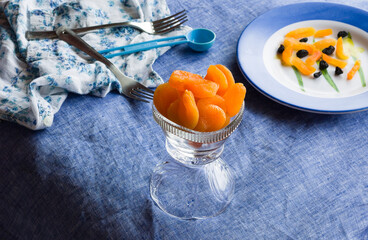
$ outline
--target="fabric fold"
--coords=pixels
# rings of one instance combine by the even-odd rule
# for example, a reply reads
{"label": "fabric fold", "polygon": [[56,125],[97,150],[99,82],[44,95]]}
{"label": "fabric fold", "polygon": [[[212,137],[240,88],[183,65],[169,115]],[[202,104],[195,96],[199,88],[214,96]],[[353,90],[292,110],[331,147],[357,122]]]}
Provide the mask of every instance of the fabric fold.
{"label": "fabric fold", "polygon": [[[58,39],[51,39],[27,40],[24,33],[28,30],[54,30],[60,26],[66,26],[74,28],[104,24],[113,22],[134,21],[150,21],[160,19],[171,14],[164,0],[153,1],[134,0],[122,1],[117,0],[101,1],[76,0],[72,1],[58,0],[13,0],[1,5],[4,11],[0,16],[0,30],[1,34],[0,45],[0,119],[15,122],[33,130],[43,129],[51,126],[55,115],[67,97],[68,92],[79,94],[91,94],[102,98],[111,91],[116,90],[120,91],[120,84],[112,73],[100,62],[96,61],[77,49]],[[156,59],[170,48],[166,47],[113,58],[109,59],[126,75],[131,77],[149,87],[154,87],[163,82],[160,76],[153,70],[152,65]],[[163,36],[150,35],[130,27],[114,27],[90,32],[82,36],[84,40],[97,50],[106,49],[159,38]],[[164,35],[169,36],[185,34],[190,28],[184,27]]]}

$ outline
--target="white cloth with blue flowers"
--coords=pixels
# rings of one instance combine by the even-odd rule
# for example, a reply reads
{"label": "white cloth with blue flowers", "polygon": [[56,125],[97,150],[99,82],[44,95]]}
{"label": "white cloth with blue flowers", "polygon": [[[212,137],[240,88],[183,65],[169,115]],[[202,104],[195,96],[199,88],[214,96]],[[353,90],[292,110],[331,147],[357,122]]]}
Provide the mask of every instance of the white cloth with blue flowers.
{"label": "white cloth with blue flowers", "polygon": [[[14,0],[0,3],[0,119],[14,122],[35,130],[52,126],[54,114],[58,111],[67,96],[68,92],[80,94],[91,94],[102,97],[112,90],[116,89],[120,92],[120,85],[116,78],[101,62],[93,61],[84,53],[58,39],[27,40],[24,33],[28,30],[53,30],[62,25],[74,28],[131,20],[144,21],[151,21],[171,15],[165,0],[109,0],[105,1],[75,0],[71,1],[61,0]],[[153,62],[170,47],[164,47],[121,57],[115,57],[110,60],[126,75],[133,78],[147,86],[153,87],[163,82],[159,75],[152,69]],[[98,30],[84,35],[83,39],[97,50],[126,45],[133,43],[160,38],[129,27],[119,27]],[[180,35],[188,31],[188,26],[166,34],[167,36]]]}

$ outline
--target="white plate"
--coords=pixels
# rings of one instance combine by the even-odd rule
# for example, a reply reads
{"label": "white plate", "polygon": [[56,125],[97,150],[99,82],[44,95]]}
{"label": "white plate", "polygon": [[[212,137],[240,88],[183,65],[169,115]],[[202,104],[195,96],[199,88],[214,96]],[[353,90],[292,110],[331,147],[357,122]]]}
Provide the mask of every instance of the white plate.
{"label": "white plate", "polygon": [[265,95],[278,102],[294,108],[306,111],[322,113],[344,113],[364,110],[368,109],[368,87],[363,87],[359,73],[357,73],[352,80],[346,80],[346,74],[354,64],[354,60],[350,57],[348,64],[344,69],[344,74],[338,76],[334,75],[335,67],[329,66],[328,71],[339,91],[330,86],[323,76],[315,79],[311,76],[303,76],[303,88],[299,84],[293,68],[283,66],[276,56],[276,52],[286,33],[300,27],[313,27],[317,30],[331,28],[335,39],[338,32],[344,30],[351,33],[355,47],[365,49],[360,55],[361,65],[366,81],[368,80],[368,33],[364,31],[368,25],[364,23],[368,21],[368,13],[359,9],[343,5],[327,3],[301,3],[275,8],[257,18],[246,27],[239,38],[237,49],[238,64],[244,75],[253,86]]}

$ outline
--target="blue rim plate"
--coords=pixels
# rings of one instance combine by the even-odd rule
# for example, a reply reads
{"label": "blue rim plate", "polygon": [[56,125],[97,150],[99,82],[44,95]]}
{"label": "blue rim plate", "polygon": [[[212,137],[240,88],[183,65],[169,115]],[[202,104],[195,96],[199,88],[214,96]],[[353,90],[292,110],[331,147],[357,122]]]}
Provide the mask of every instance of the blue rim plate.
{"label": "blue rim plate", "polygon": [[[368,29],[368,12],[364,11],[360,9],[344,5],[331,3],[299,3],[284,6],[273,9],[258,17],[245,27],[239,38],[237,46],[237,58],[239,66],[246,79],[258,90],[265,95],[275,101],[290,107],[305,111],[311,112],[332,114],[339,113],[345,113],[361,111],[368,109],[368,89],[355,94],[337,96],[333,97],[315,96],[304,93],[288,87],[278,81],[269,71],[265,65],[264,56],[263,52],[265,45],[274,34],[287,26],[304,21],[332,21],[352,26],[365,34]],[[368,75],[366,71],[366,80]],[[362,39],[368,41],[368,39]]]}

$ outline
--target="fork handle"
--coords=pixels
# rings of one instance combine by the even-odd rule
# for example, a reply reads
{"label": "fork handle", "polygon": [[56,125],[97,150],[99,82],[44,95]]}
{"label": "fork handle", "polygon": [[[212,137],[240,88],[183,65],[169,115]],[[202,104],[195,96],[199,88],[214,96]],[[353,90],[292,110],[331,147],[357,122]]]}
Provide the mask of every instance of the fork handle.
{"label": "fork handle", "polygon": [[[100,25],[87,27],[78,28],[70,29],[75,33],[86,33],[86,32],[98,29],[121,26],[130,26],[138,28],[140,28],[133,23],[135,22],[120,22],[118,23],[113,23]],[[51,39],[58,38],[56,31],[27,31],[26,34],[26,40],[42,39],[47,38]]]}
{"label": "fork handle", "polygon": [[112,65],[112,64],[109,60],[104,57],[93,48],[73,31],[72,30],[62,26],[63,27],[59,27],[56,31],[56,33],[59,38],[60,39],[81,50],[93,58],[104,63],[106,65]]}
{"label": "fork handle", "polygon": [[86,42],[70,29],[67,28],[63,26],[59,27],[56,31],[57,36],[62,40],[75,47],[79,49],[98,61],[99,61],[105,64],[110,71],[114,74],[124,89],[124,87],[128,83],[123,81],[126,80],[134,80],[126,76],[111,62],[93,48]]}

